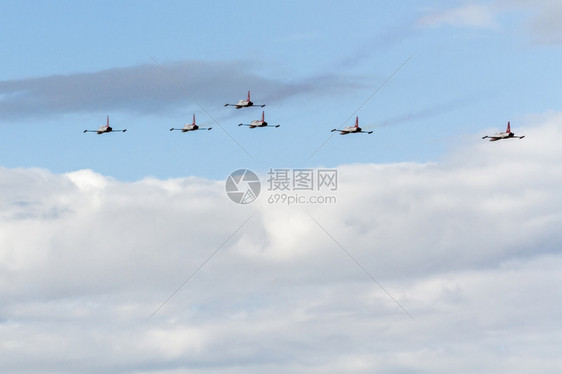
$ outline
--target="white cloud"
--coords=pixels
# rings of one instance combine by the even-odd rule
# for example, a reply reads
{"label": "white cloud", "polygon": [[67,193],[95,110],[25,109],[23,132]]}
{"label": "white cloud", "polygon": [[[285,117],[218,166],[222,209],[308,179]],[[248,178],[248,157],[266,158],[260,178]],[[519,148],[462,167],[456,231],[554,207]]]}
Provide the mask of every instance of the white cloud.
{"label": "white cloud", "polygon": [[[532,43],[542,45],[557,45],[562,43],[562,30],[559,26],[559,21],[562,16],[562,3],[557,0],[497,0],[484,2],[466,2],[462,5],[443,10],[428,9],[425,16],[419,18],[417,24],[423,27],[439,27],[444,26],[465,27],[479,29],[502,29],[508,32],[525,31],[524,37],[530,38]],[[517,14],[523,18],[523,26],[513,22],[514,18],[508,18],[503,16]],[[512,22],[502,21],[502,17],[507,20]]]}
{"label": "white cloud", "polygon": [[441,11],[434,11],[418,20],[418,24],[425,27],[437,27],[445,25],[449,26],[462,27],[481,28],[486,29],[495,28],[498,26],[495,17],[495,13],[493,8],[487,5],[471,3],[462,6]]}
{"label": "white cloud", "polygon": [[[560,345],[560,285],[562,204],[562,157],[558,140],[562,134],[562,114],[551,113],[527,118],[528,125],[512,124],[513,131],[527,135],[525,139],[488,143],[475,134],[474,141],[460,146],[443,162],[427,164],[346,165],[338,168],[339,182],[336,204],[285,207],[269,205],[263,198],[252,206],[237,206],[225,195],[223,182],[192,177],[167,180],[147,179],[129,184],[86,170],[60,175],[37,169],[0,169],[0,297],[1,370],[12,373],[37,372],[80,373],[257,373],[408,372],[463,373],[499,371],[516,373],[547,372],[562,365],[556,347]],[[149,320],[150,316],[254,211],[258,212]],[[324,231],[328,231],[416,320],[411,320]]]}

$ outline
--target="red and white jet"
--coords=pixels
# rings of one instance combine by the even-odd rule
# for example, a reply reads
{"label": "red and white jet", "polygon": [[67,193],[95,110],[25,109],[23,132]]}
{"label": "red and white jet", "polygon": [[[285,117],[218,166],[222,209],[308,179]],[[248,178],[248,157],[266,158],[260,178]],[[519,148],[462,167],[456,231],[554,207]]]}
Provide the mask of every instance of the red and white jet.
{"label": "red and white jet", "polygon": [[98,134],[108,133],[113,132],[124,132],[128,131],[126,129],[120,130],[116,130],[111,127],[109,123],[109,116],[107,116],[107,120],[106,125],[100,125],[100,127],[96,130],[85,130],[83,131],[84,133],[89,132],[95,132]]}
{"label": "red and white jet", "polygon": [[515,134],[511,131],[510,126],[510,122],[508,122],[506,131],[504,132],[499,132],[492,136],[485,136],[481,138],[484,139],[489,138],[491,142],[492,141],[496,141],[504,139],[517,138],[521,139],[525,137],[526,136],[515,136]]}
{"label": "red and white jet", "polygon": [[256,106],[265,107],[265,104],[255,104],[251,101],[250,96],[250,89],[248,92],[247,99],[245,100],[239,100],[237,104],[226,104],[223,106],[235,106],[236,109],[238,109],[246,107]]}
{"label": "red and white jet", "polygon": [[254,120],[249,124],[245,124],[241,123],[237,126],[249,126],[249,128],[264,127],[278,127],[281,125],[269,125],[264,119],[264,113],[262,110],[262,115],[261,120]]}
{"label": "red and white jet", "polygon": [[191,123],[186,123],[183,128],[171,128],[170,131],[178,130],[184,132],[200,130],[210,130],[213,128],[211,127],[200,128],[197,124],[196,126],[195,115],[194,113],[193,118],[193,122]]}
{"label": "red and white jet", "polygon": [[340,135],[344,135],[352,133],[365,133],[370,134],[374,132],[372,131],[362,131],[362,129],[359,125],[358,121],[358,117],[356,117],[356,121],[354,126],[348,126],[343,129],[334,129],[330,130],[333,132],[336,131],[340,131]]}

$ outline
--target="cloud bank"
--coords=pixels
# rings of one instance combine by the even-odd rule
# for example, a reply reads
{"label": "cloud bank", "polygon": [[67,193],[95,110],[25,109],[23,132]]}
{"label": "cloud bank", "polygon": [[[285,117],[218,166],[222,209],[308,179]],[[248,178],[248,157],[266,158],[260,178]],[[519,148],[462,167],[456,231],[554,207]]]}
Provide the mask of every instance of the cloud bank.
{"label": "cloud bank", "polygon": [[[534,125],[518,129],[526,139],[492,143],[478,139],[453,151],[445,162],[339,166],[337,204],[288,207],[268,204],[265,195],[250,207],[233,204],[224,193],[224,182],[191,177],[166,180],[150,179],[127,184],[86,169],[62,175],[34,169],[0,169],[0,332],[0,366],[5,373],[74,373],[282,373],[385,372],[396,373],[551,372],[562,366],[557,348],[561,342],[561,284],[562,156],[557,139],[561,136],[562,115],[554,113],[528,120]],[[416,320],[412,320],[340,248],[341,244]],[[189,278],[163,306],[164,301]]]}

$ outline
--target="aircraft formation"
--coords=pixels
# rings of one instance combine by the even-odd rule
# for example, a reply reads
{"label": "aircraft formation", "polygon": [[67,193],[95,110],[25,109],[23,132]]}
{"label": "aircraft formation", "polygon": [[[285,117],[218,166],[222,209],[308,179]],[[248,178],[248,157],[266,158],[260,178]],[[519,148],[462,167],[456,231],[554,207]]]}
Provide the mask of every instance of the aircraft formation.
{"label": "aircraft formation", "polygon": [[[495,141],[507,139],[522,139],[526,136],[517,136],[511,131],[510,122],[508,122],[506,132],[499,132],[493,135],[487,135],[481,138],[484,139],[489,139],[489,141]],[[372,135],[373,131],[364,131],[359,125],[359,118],[356,116],[355,125],[353,126],[347,126],[342,129],[332,129],[331,132],[338,132],[342,135],[363,133]],[[265,121],[265,112],[262,111],[261,119],[252,120],[249,124],[241,123],[237,126],[246,126],[252,129],[254,128],[269,127],[277,128],[281,126],[279,124],[273,125]],[[246,99],[241,99],[235,104],[226,103],[224,106],[233,106],[237,109],[253,107],[265,107],[265,104],[256,104],[251,101],[250,90],[249,90]],[[186,123],[183,128],[171,128],[170,131],[175,131],[188,132],[200,130],[211,130],[213,127],[200,127],[196,124],[195,115],[194,113],[192,123]],[[110,125],[109,120],[109,116],[107,116],[107,120],[105,125],[101,125],[97,130],[85,130],[82,132],[94,132],[99,135],[101,134],[115,132],[121,132],[125,133],[128,129],[113,129]]]}
{"label": "aircraft formation", "polygon": [[[239,100],[237,104],[226,104],[223,106],[233,106],[237,109],[251,107],[253,106],[265,108],[265,104],[255,104],[251,101],[250,92],[249,90],[248,93],[247,98]],[[199,130],[211,130],[213,127],[200,127],[196,124],[195,115],[194,113],[192,123],[186,123],[183,128],[171,128],[170,131],[176,131],[187,132]],[[272,127],[276,128],[281,126],[279,125],[270,125],[264,120],[265,114],[262,110],[262,115],[260,120],[254,120],[247,124],[241,123],[237,126],[247,126],[251,129],[259,127]],[[126,132],[126,129],[118,130],[112,128],[109,123],[109,116],[107,116],[107,121],[105,125],[101,125],[97,130],[85,130],[82,132],[96,132],[98,135],[112,132]]]}

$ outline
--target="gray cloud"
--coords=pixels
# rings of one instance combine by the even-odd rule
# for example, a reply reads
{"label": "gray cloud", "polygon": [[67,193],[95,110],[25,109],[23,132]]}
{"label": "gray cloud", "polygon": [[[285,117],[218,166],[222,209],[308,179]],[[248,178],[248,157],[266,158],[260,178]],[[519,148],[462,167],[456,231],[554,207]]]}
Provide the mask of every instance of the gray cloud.
{"label": "gray cloud", "polygon": [[[236,206],[225,195],[223,181],[188,178],[161,180],[150,178],[129,184],[86,170],[59,175],[36,169],[0,169],[0,296],[1,365],[3,372],[114,373],[170,373],[187,372],[260,373],[407,372],[464,373],[497,371],[518,373],[547,372],[562,364],[556,348],[560,342],[560,271],[562,162],[558,141],[562,116],[555,113],[527,120],[535,125],[518,128],[526,139],[492,143],[480,139],[458,146],[443,163],[346,165],[338,168],[339,181],[336,204],[303,207],[417,319],[412,322],[301,208],[267,204],[267,191],[253,206]],[[149,321],[148,316],[254,212],[258,211],[184,287]]]}
{"label": "gray cloud", "polygon": [[[0,82],[0,109],[5,119],[18,119],[34,117],[46,117],[79,112],[122,110],[140,114],[156,114],[195,104],[191,99],[168,75],[157,63],[130,67],[117,68],[91,73],[82,73],[67,75],[58,75]],[[251,72],[251,65],[244,62],[218,62],[184,61],[163,65],[177,81],[199,101],[204,105],[222,106],[225,102],[234,102],[245,97],[247,89],[252,89],[255,95],[266,101],[282,101],[294,96],[305,95],[317,95],[344,90],[358,85],[332,75],[321,75],[297,82],[286,82],[265,78]]]}

